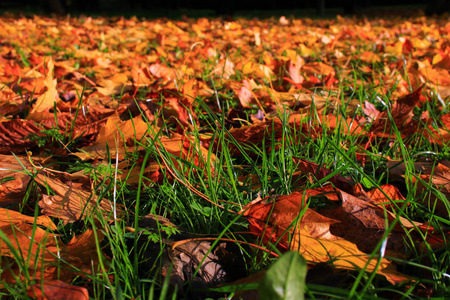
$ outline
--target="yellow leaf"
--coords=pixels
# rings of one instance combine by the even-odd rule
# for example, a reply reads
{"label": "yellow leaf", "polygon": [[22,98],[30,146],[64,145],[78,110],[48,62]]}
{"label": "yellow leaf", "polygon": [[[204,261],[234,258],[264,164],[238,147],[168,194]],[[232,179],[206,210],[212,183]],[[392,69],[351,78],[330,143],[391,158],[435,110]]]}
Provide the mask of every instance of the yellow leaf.
{"label": "yellow leaf", "polygon": [[[146,122],[144,122],[141,115],[132,119],[126,121],[122,121],[117,113],[109,117],[104,127],[101,128],[97,139],[93,145],[87,146],[82,148],[82,152],[72,153],[82,159],[97,158],[106,158],[107,154],[107,147],[109,147],[110,155],[114,158],[118,150],[119,153],[119,158],[123,158],[129,145],[135,145],[135,141],[139,141],[148,130],[148,126]],[[135,151],[135,149],[130,146],[132,149],[127,151]]]}
{"label": "yellow leaf", "polygon": [[50,58],[47,64],[47,74],[44,83],[46,87],[46,91],[40,96],[39,96],[35,105],[31,111],[28,117],[30,119],[37,120],[41,120],[45,117],[41,114],[53,108],[55,103],[59,101],[58,93],[56,89],[57,83],[57,79],[53,77],[54,64],[51,58]]}
{"label": "yellow leaf", "polygon": [[3,208],[0,208],[0,227],[7,226],[7,225],[23,223],[41,225],[47,227],[52,230],[58,229],[51,219],[47,216],[41,216],[37,217],[37,218],[21,214],[21,213]]}

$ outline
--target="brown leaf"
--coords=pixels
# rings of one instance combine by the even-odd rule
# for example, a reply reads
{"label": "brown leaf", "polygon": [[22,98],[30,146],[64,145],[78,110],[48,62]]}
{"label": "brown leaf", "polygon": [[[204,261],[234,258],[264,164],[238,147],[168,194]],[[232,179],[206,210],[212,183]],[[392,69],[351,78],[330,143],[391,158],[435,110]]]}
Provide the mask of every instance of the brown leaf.
{"label": "brown leaf", "polygon": [[26,101],[19,95],[18,95],[6,85],[2,85],[0,88],[0,120],[5,116],[12,115],[16,115],[20,113],[25,107]]}
{"label": "brown leaf", "polygon": [[367,117],[369,121],[371,121],[376,120],[378,116],[381,113],[374,107],[376,106],[367,101],[365,101],[365,108],[363,109],[364,113]]}
{"label": "brown leaf", "polygon": [[[90,274],[97,269],[99,262],[99,257],[97,245],[102,242],[105,236],[102,230],[88,230],[82,234],[74,236],[66,246],[62,248],[61,253],[65,257],[65,261],[69,266],[63,270],[59,270],[60,274],[60,279],[70,280],[76,274],[80,274],[85,273]],[[71,268],[73,265],[77,270],[75,273]]]}
{"label": "brown leaf", "polygon": [[326,76],[330,74],[334,74],[335,72],[334,68],[324,63],[320,62],[310,62],[312,63],[307,63],[302,67],[302,71],[308,74],[309,75],[315,75],[317,74]]}
{"label": "brown leaf", "polygon": [[[405,134],[413,131],[418,127],[411,119],[413,115],[413,110],[421,99],[421,93],[423,85],[413,92],[399,99],[393,103],[390,112],[396,127],[400,130],[400,132]],[[382,111],[384,112],[379,113],[376,119],[371,126],[371,131],[378,136],[387,137],[391,136],[391,132],[392,126],[387,111]]]}
{"label": "brown leaf", "polygon": [[[57,253],[58,249],[57,244],[58,244],[57,237],[49,232],[48,229],[55,230],[56,226],[50,218],[46,216],[41,216],[36,218],[24,215],[17,212],[2,208],[0,208],[1,215],[0,222],[0,229],[9,241],[9,246],[3,238],[0,239],[0,254],[3,258],[2,263],[4,270],[0,277],[7,282],[15,282],[13,274],[23,278],[24,270],[19,266],[18,261],[12,263],[8,266],[7,262],[4,259],[8,257],[13,258],[15,257],[12,251],[16,250],[19,260],[27,261],[30,274],[35,274],[36,277],[42,277],[48,279],[52,279],[55,274],[47,267],[57,259],[52,253]],[[41,225],[48,228],[45,230],[35,225]]]}
{"label": "brown leaf", "polygon": [[[316,163],[309,162],[303,159],[294,159],[294,161],[297,165],[297,167],[303,175],[311,176],[318,180],[328,177],[328,175],[334,172],[324,167],[319,167]],[[355,184],[353,180],[346,178],[339,174],[336,174],[328,179],[334,186],[349,193],[353,193],[354,186]]]}
{"label": "brown leaf", "polygon": [[35,224],[44,226],[52,230],[58,229],[51,219],[47,216],[41,216],[37,217],[37,218],[21,214],[21,213],[3,208],[0,208],[1,213],[0,216],[0,226],[8,227],[8,225],[15,224],[15,225],[20,224]]}
{"label": "brown leaf", "polygon": [[[446,196],[450,198],[450,168],[442,163],[428,162],[415,162],[413,166],[415,171],[414,177],[412,177],[412,181],[417,187],[417,194],[428,192],[429,188],[425,183],[429,184],[436,188]],[[447,204],[439,198],[433,193],[429,193],[429,196],[424,199],[421,196],[419,202],[429,207],[430,210],[437,215],[447,218],[450,214]],[[405,179],[406,167],[404,162],[392,160],[387,162],[387,167],[390,168],[389,173],[391,179],[404,181]]]}
{"label": "brown leaf", "polygon": [[[325,262],[332,260],[334,266],[349,269],[365,268],[369,272],[375,271],[386,276],[392,283],[410,279],[407,275],[398,273],[387,259],[382,258],[378,268],[378,259],[369,259],[369,254],[382,236],[385,228],[385,220],[383,211],[378,207],[344,192],[328,186],[319,189],[312,189],[301,192],[295,192],[290,195],[278,197],[275,201],[264,199],[251,203],[242,209],[243,213],[250,223],[250,231],[257,235],[263,235],[265,241],[279,241],[278,246],[285,250],[289,249],[299,251],[307,260],[315,262]],[[392,234],[388,239],[388,250],[393,251],[402,243],[402,236],[398,237]],[[322,199],[322,205],[317,206],[314,211],[306,207],[307,201],[312,208],[312,197]],[[388,215],[390,222],[394,219]]]}
{"label": "brown leaf", "polygon": [[88,292],[86,288],[74,286],[63,282],[59,280],[54,280],[50,281],[45,281],[40,284],[35,284],[30,287],[27,291],[27,295],[33,299],[44,300],[48,299],[57,300],[88,300],[89,298]]}
{"label": "brown leaf", "polygon": [[23,153],[28,149],[34,147],[37,143],[28,139],[28,135],[42,136],[41,132],[41,128],[36,125],[34,121],[28,120],[15,119],[7,121],[3,122],[0,122],[0,154]]}
{"label": "brown leaf", "polygon": [[[68,281],[75,277],[85,273],[89,274],[97,267],[98,263],[97,243],[102,241],[104,236],[99,230],[96,232],[97,240],[93,231],[89,230],[82,234],[73,238],[67,245],[64,245],[57,235],[51,233],[48,231],[58,229],[49,216],[44,216],[32,217],[8,209],[0,208],[0,229],[7,239],[0,238],[0,255],[2,258],[2,264],[3,270],[1,276],[1,280],[11,283],[15,282],[17,276],[23,280],[25,270],[20,261],[26,262],[25,268],[28,268],[28,274],[30,274],[32,279],[39,279],[52,280],[57,278]],[[65,260],[59,260],[62,256]]]}
{"label": "brown leaf", "polygon": [[185,128],[193,128],[194,124],[198,124],[197,120],[197,116],[195,114],[192,110],[191,103],[172,97],[166,98],[167,103],[165,106],[165,114],[171,115],[175,117],[174,120],[167,120],[176,123],[180,123]]}
{"label": "brown leaf", "polygon": [[141,67],[136,64],[134,64],[131,71],[131,75],[133,79],[133,84],[137,86],[144,86],[152,84],[151,75],[148,67]]}
{"label": "brown leaf", "polygon": [[288,68],[287,72],[292,80],[295,84],[302,84],[304,80],[304,78],[300,73],[301,70],[304,64],[304,60],[298,55],[296,57],[296,61],[289,61]]}
{"label": "brown leaf", "polygon": [[224,59],[226,60],[221,60],[216,66],[213,71],[216,75],[220,75],[221,76],[225,79],[229,79],[230,77],[231,76],[235,74],[234,65],[234,63],[228,58]]}
{"label": "brown leaf", "polygon": [[59,180],[39,173],[35,178],[36,182],[43,186],[45,191],[47,186],[58,195],[47,195],[43,194],[41,199],[38,204],[42,209],[42,213],[53,217],[57,217],[67,222],[74,222],[90,215],[97,217],[97,212],[107,218],[112,218],[113,203],[105,199],[99,199],[98,196],[75,187],[65,184]]}
{"label": "brown leaf", "polygon": [[31,165],[26,157],[15,156],[9,155],[0,155],[0,162],[1,166],[0,171],[0,205],[7,205],[13,203],[21,203],[25,194],[26,189],[30,180],[30,176],[24,172],[22,165],[26,168],[27,171],[31,171],[32,169]]}
{"label": "brown leaf", "polygon": [[218,237],[201,236],[181,231],[181,232],[169,235],[161,227],[168,227],[177,228],[177,226],[161,216],[149,214],[141,219],[139,223],[139,228],[144,228],[149,232],[156,233],[161,236],[161,241],[153,242],[144,235],[139,238],[138,248],[142,249],[140,262],[142,266],[141,270],[154,271],[161,272],[162,277],[161,281],[168,277],[172,288],[176,286],[181,287],[181,291],[185,294],[186,290],[182,287],[185,282],[191,282],[189,293],[186,298],[193,299],[211,297],[215,295],[203,289],[210,287],[232,281],[245,276],[245,265],[243,261],[240,248],[236,246],[234,242],[221,242],[212,249],[211,243]]}
{"label": "brown leaf", "polygon": [[[201,145],[197,146],[197,144],[193,141],[194,137],[188,135],[172,134],[171,138],[163,137],[159,138],[159,142],[162,147],[169,153],[173,155],[192,162],[196,165],[203,168],[208,161],[209,156],[210,167],[214,173],[214,162],[216,158],[213,153],[209,154],[207,149]],[[174,160],[175,166],[178,166],[178,162]]]}
{"label": "brown leaf", "polygon": [[[124,170],[117,176],[122,180],[126,181],[129,185],[138,184],[141,178],[142,164],[134,164],[130,165],[128,162],[124,161],[118,164],[119,170]],[[162,178],[162,174],[163,170],[161,170],[161,165],[158,161],[151,160],[148,164],[144,169],[142,175],[142,179],[144,183],[148,179],[154,182],[159,182]]]}
{"label": "brown leaf", "polygon": [[108,96],[115,95],[119,95],[128,91],[131,91],[131,85],[125,85],[128,81],[128,77],[126,74],[120,73],[122,74],[117,73],[112,76],[110,76],[106,78],[103,78],[97,82],[102,87],[98,86],[97,89],[102,95]]}
{"label": "brown leaf", "polygon": [[157,78],[162,78],[166,81],[171,81],[177,78],[176,77],[174,70],[164,65],[156,63],[157,64],[152,64],[149,68],[150,73]]}

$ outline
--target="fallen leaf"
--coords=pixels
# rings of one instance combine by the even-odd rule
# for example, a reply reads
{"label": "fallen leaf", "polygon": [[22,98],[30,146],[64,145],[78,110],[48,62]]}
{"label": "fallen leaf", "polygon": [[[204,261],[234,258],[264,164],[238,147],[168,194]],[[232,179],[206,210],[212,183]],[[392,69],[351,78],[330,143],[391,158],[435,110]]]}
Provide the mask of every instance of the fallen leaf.
{"label": "fallen leaf", "polygon": [[[429,186],[434,187],[447,197],[450,197],[450,168],[442,163],[428,162],[416,162],[409,168],[413,167],[414,175],[412,178],[412,183],[416,186],[417,194],[429,192]],[[423,200],[415,200],[425,205],[438,216],[448,217],[450,213],[447,203],[433,193],[429,193],[429,197]],[[387,164],[390,177],[394,180],[405,180],[406,168],[405,163],[400,161],[390,160]]]}
{"label": "fallen leaf", "polygon": [[47,299],[60,300],[88,300],[89,296],[88,292],[86,288],[76,286],[65,283],[59,280],[55,280],[51,281],[45,281],[40,284],[35,284],[30,287],[27,291],[27,295],[34,299],[43,300]]}
{"label": "fallen leaf", "polygon": [[68,185],[55,178],[39,173],[34,180],[44,187],[44,191],[48,187],[56,193],[56,195],[49,195],[43,194],[41,199],[38,204],[41,209],[43,214],[54,217],[57,217],[67,222],[74,222],[83,218],[86,218],[87,215],[98,218],[100,216],[110,219],[112,218],[113,203],[105,199],[101,199],[97,196],[89,192]]}
{"label": "fallen leaf", "polygon": [[44,83],[46,87],[46,91],[40,96],[38,98],[36,103],[28,115],[28,119],[32,119],[38,121],[48,117],[48,114],[44,114],[44,112],[47,112],[54,107],[55,103],[59,101],[58,93],[56,89],[57,83],[57,79],[53,77],[54,65],[52,58],[49,58],[47,65],[47,73],[45,78]]}
{"label": "fallen leaf", "polygon": [[380,186],[380,187],[367,192],[368,196],[370,197],[374,204],[382,205],[387,207],[392,206],[392,202],[398,202],[402,203],[405,199],[398,189],[395,186],[388,184]]}
{"label": "fallen leaf", "polygon": [[[1,168],[0,169],[0,202],[2,205],[6,205],[14,203],[21,203],[25,194],[28,185],[30,181],[30,175],[25,172],[32,171],[32,166],[28,161],[26,157],[15,156],[9,155],[0,155]],[[26,167],[25,171],[23,167]]]}
{"label": "fallen leaf", "polygon": [[[357,270],[364,269],[368,272],[377,272],[384,275],[393,283],[413,279],[407,275],[397,272],[390,261],[382,257],[370,258],[370,254],[382,236],[386,225],[383,210],[376,206],[342,191],[327,186],[319,189],[312,189],[301,192],[295,192],[290,195],[280,196],[274,201],[270,199],[263,199],[249,204],[241,210],[250,223],[250,231],[257,235],[263,235],[265,241],[278,242],[281,249],[298,251],[306,260],[314,262],[330,262],[334,267]],[[400,242],[403,247],[402,236],[391,234],[387,241],[392,256],[399,247]],[[312,210],[312,198],[322,201],[321,205],[315,204],[315,211]],[[393,217],[388,216],[392,223]],[[309,202],[309,206],[305,205]]]}
{"label": "fallen leaf", "polygon": [[[413,92],[395,101],[390,109],[390,113],[393,121],[395,125],[401,133],[406,134],[412,132],[417,129],[417,124],[412,121],[413,111],[414,107],[418,104],[421,98],[422,86],[417,89]],[[376,118],[371,125],[371,130],[375,135],[385,137],[389,137],[393,135],[392,128],[391,120],[388,116],[387,110],[379,113]]]}
{"label": "fallen leaf", "polygon": [[[209,292],[204,289],[220,284],[233,281],[242,277],[245,272],[244,262],[240,254],[240,248],[235,246],[234,242],[223,241],[219,243],[212,249],[212,242],[216,237],[200,236],[178,230],[178,227],[167,219],[157,215],[150,214],[144,217],[140,220],[139,227],[147,231],[147,235],[143,235],[139,238],[138,247],[140,248],[145,247],[140,253],[141,270],[145,272],[161,272],[162,277],[161,282],[168,278],[170,285],[182,287],[184,282],[192,282],[188,296],[190,298],[201,298],[219,296],[213,292]],[[148,236],[152,233],[156,233],[161,237],[161,241],[153,242]],[[176,230],[174,234],[169,234],[163,227],[168,227]],[[183,287],[181,291],[186,292]]]}
{"label": "fallen leaf", "polygon": [[144,122],[141,115],[132,119],[125,121],[121,121],[119,114],[115,113],[106,120],[106,124],[101,128],[97,138],[93,145],[88,146],[81,148],[82,152],[75,153],[73,154],[84,160],[89,158],[93,159],[96,158],[100,158],[104,159],[107,158],[107,148],[112,158],[115,157],[117,152],[119,154],[119,158],[123,159],[127,152],[132,152],[138,150],[139,146],[137,142],[142,140],[145,134],[149,133],[149,128],[146,122]]}

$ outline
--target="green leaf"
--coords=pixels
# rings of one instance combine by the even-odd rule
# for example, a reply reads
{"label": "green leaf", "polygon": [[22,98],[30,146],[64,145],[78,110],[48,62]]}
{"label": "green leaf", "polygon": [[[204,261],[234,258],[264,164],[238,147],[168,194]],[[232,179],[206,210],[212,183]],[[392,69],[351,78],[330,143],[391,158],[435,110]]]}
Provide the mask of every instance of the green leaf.
{"label": "green leaf", "polygon": [[261,300],[293,299],[304,300],[305,281],[307,270],[307,264],[304,258],[297,252],[289,252],[278,258],[280,259],[270,267],[262,281],[260,282],[259,289],[259,295]]}
{"label": "green leaf", "polygon": [[368,178],[364,177],[361,181],[364,186],[364,187],[369,188],[375,187],[374,186],[374,185]]}

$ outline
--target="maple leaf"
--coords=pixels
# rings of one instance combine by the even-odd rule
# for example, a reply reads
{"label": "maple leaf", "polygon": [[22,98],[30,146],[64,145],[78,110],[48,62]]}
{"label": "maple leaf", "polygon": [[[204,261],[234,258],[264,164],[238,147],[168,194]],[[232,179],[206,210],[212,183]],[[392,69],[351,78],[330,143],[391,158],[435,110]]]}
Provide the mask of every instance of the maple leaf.
{"label": "maple leaf", "polygon": [[42,213],[43,213],[49,216],[57,217],[67,222],[74,222],[89,215],[97,216],[98,212],[107,218],[111,217],[113,208],[113,204],[109,201],[105,199],[99,199],[98,196],[75,187],[71,187],[57,179],[39,173],[34,179],[41,185],[50,187],[57,195],[42,195],[42,200],[39,201],[39,205],[42,209]]}
{"label": "maple leaf", "polygon": [[170,68],[164,65],[160,64],[152,64],[149,68],[150,73],[157,78],[161,78],[165,80],[166,82],[175,80],[176,79],[176,75],[174,71]]}
{"label": "maple leaf", "polygon": [[30,287],[27,291],[27,296],[37,299],[53,299],[57,300],[61,299],[72,300],[88,300],[89,298],[88,292],[86,288],[76,286],[65,283],[60,280],[48,280],[50,281],[45,281],[41,284],[35,284]]}
{"label": "maple leaf", "polygon": [[334,68],[324,63],[320,62],[315,62],[311,63],[307,63],[303,66],[302,67],[302,71],[303,71],[308,75],[314,75],[318,74],[327,76],[331,74],[335,74],[335,72]]}
{"label": "maple leaf", "polygon": [[38,97],[37,101],[27,117],[30,119],[39,121],[49,116],[43,112],[47,112],[54,107],[55,103],[59,101],[58,93],[56,89],[57,83],[57,79],[53,77],[54,65],[52,58],[50,58],[47,63],[47,74],[45,78],[44,83],[46,87],[46,91],[42,95]]}
{"label": "maple leaf", "polygon": [[[369,272],[375,271],[386,276],[393,283],[411,279],[411,277],[397,272],[390,261],[382,257],[374,259],[369,258],[371,252],[382,237],[386,222],[381,208],[330,186],[317,189],[311,189],[301,192],[295,192],[289,195],[277,197],[275,201],[269,198],[255,201],[243,208],[243,215],[250,221],[250,231],[258,235],[263,235],[265,240],[273,242],[279,241],[279,248],[299,251],[308,260],[315,262],[323,262],[332,261],[332,265],[340,268],[353,269],[364,269]],[[387,241],[390,255],[399,256],[393,251],[398,251],[402,242],[402,237],[392,233]],[[329,202],[323,208],[311,209],[315,206],[311,201],[307,207],[308,200],[318,197]],[[409,227],[415,226],[404,220],[405,224]],[[394,218],[390,216],[390,223]],[[326,208],[336,206],[336,208]]]}
{"label": "maple leaf", "polygon": [[221,76],[225,79],[229,79],[230,77],[231,76],[235,74],[234,65],[234,63],[228,58],[219,63],[215,68],[214,71],[214,73]]}
{"label": "maple leaf", "polygon": [[367,101],[365,101],[365,106],[363,110],[369,121],[369,122],[372,121],[376,120],[378,116],[380,113],[375,107],[375,105]]}
{"label": "maple leaf", "polygon": [[[12,258],[18,255],[24,260],[29,259],[31,262],[28,267],[32,273],[33,266],[37,265],[36,276],[48,279],[53,279],[54,273],[45,268],[40,268],[44,265],[47,265],[55,261],[55,257],[51,254],[57,252],[57,247],[56,236],[48,232],[49,231],[36,226],[38,224],[44,225],[50,229],[56,230],[56,226],[50,218],[46,216],[36,218],[23,215],[17,212],[1,208],[0,228],[2,233],[0,240],[0,253],[3,258],[9,257]],[[18,262],[14,262],[9,269],[4,270],[0,277],[7,282],[15,282],[15,275],[19,275],[19,278],[24,276]],[[29,238],[33,235],[33,239]]]}
{"label": "maple leaf", "polygon": [[108,147],[112,157],[115,157],[118,152],[119,158],[123,159],[127,151],[135,151],[139,146],[134,142],[140,141],[149,130],[147,124],[140,115],[130,120],[122,121],[118,113],[116,113],[108,117],[105,124],[101,128],[98,134],[97,138],[93,144],[82,148],[82,151],[73,154],[84,160],[90,158],[106,158],[107,154],[107,149]]}
{"label": "maple leaf", "polygon": [[[392,105],[390,110],[390,114],[395,125],[399,129],[401,133],[405,134],[413,131],[417,129],[417,124],[412,121],[413,111],[414,107],[418,104],[421,99],[421,93],[423,86],[422,86],[410,94],[403,97],[395,101]],[[392,125],[387,111],[382,111],[384,112],[379,113],[375,121],[371,125],[371,131],[375,134],[379,136],[387,137],[391,135]]]}
{"label": "maple leaf", "polygon": [[372,203],[385,206],[388,207],[392,205],[391,202],[395,202],[402,203],[405,199],[398,189],[398,188],[390,184],[386,184],[379,187],[380,188],[373,189],[367,192],[367,194],[370,198]]}
{"label": "maple leaf", "polygon": [[[412,176],[412,183],[417,187],[417,193],[424,193],[428,191],[433,187],[437,189],[442,193],[448,197],[450,196],[450,163],[447,161],[443,161],[439,163],[431,162],[415,162],[413,166],[415,173],[413,178]],[[446,202],[439,198],[434,193],[430,193],[429,198],[422,200],[416,200],[420,203],[424,204],[432,210],[434,214],[447,218],[449,214]],[[403,181],[406,175],[406,167],[404,162],[392,160],[387,163],[389,170],[389,176],[394,180],[400,179]]]}
{"label": "maple leaf", "polygon": [[128,81],[128,76],[125,74],[121,74],[117,73],[113,75],[106,78],[103,78],[97,81],[97,82],[100,86],[97,87],[97,90],[102,94],[106,96],[117,95],[132,90],[131,86],[126,84]]}
{"label": "maple leaf", "polygon": [[24,171],[23,167],[25,167],[27,171],[32,171],[32,166],[25,157],[21,157],[9,155],[0,155],[0,159],[2,167],[0,169],[0,203],[3,205],[7,205],[13,203],[18,203],[22,202],[22,200],[29,182],[30,182],[30,176]]}
{"label": "maple leaf", "polygon": [[0,121],[4,116],[13,115],[18,115],[25,107],[26,101],[23,101],[23,97],[17,94],[7,86],[4,85],[0,87]]}
{"label": "maple leaf", "polygon": [[[321,141],[339,137],[345,151],[352,151],[347,142],[355,143],[364,168],[347,169],[355,180],[384,152],[379,146],[392,142],[395,126],[399,131],[406,151],[416,151],[412,157],[429,158],[421,138],[432,144],[432,152],[441,158],[447,155],[446,146],[450,138],[450,116],[447,112],[450,93],[450,53],[445,36],[450,26],[431,18],[399,22],[390,20],[366,21],[339,17],[335,20],[288,19],[227,21],[211,19],[152,20],[96,18],[92,17],[57,19],[37,16],[30,18],[0,17],[2,47],[0,53],[0,155],[0,205],[19,205],[25,212],[32,208],[33,197],[24,199],[32,178],[38,185],[39,205],[46,216],[30,217],[3,208],[2,215],[14,217],[0,221],[2,231],[12,242],[1,241],[2,259],[13,267],[1,274],[4,282],[14,282],[14,273],[23,279],[27,266],[21,266],[14,253],[22,251],[40,271],[28,270],[38,284],[27,290],[31,296],[48,297],[47,289],[73,288],[51,279],[66,280],[98,268],[96,237],[103,238],[99,231],[88,229],[67,243],[60,241],[48,216],[68,223],[91,216],[108,219],[113,214],[110,201],[97,197],[89,186],[95,183],[83,170],[66,174],[81,160],[95,169],[106,167],[117,175],[126,199],[129,184],[133,190],[144,181],[146,191],[177,179],[184,175],[189,179],[213,176],[218,185],[223,182],[217,169],[226,157],[228,172],[243,160],[241,151],[246,151],[253,167],[259,168],[260,152],[284,156],[287,145],[302,158],[313,159],[317,155],[330,166],[341,154],[330,153]],[[388,256],[406,259],[403,242],[405,235],[414,243],[437,254],[445,247],[448,233],[427,223],[416,223],[397,215],[398,207],[407,207],[408,213],[419,206],[442,218],[414,215],[436,224],[449,216],[445,196],[450,197],[448,162],[408,162],[412,174],[407,174],[402,161],[388,161],[389,173],[386,183],[368,191],[355,182],[313,162],[295,158],[288,188],[304,188],[305,182],[326,179],[331,185],[298,191],[285,196],[257,201],[245,207],[252,232],[278,244],[284,250],[295,249],[317,265],[333,264],[339,268],[376,271],[395,283],[410,279],[408,275],[397,273]],[[229,250],[219,245],[215,253],[208,241],[170,241],[162,274],[170,278],[169,267],[173,261],[178,284],[194,279],[189,266],[195,266],[207,287],[213,282],[210,277],[225,278],[217,262],[220,252]],[[263,179],[247,172],[237,178],[240,183],[256,183],[248,189],[255,193],[263,187]],[[390,103],[380,113],[371,102],[388,94]],[[414,184],[406,199],[399,190],[406,178]],[[384,238],[387,256],[373,253]],[[189,174],[182,174],[184,164],[195,166]],[[205,107],[216,113],[219,118],[210,119]],[[101,174],[99,178],[110,184],[109,174]],[[386,227],[395,222],[396,226],[385,236]],[[388,155],[405,155],[392,148]],[[369,130],[362,126],[366,120],[372,123]],[[57,268],[62,256],[65,262],[63,268]],[[193,182],[190,188],[208,185]],[[35,241],[25,239],[35,233]],[[117,159],[115,168],[109,159]],[[204,259],[205,268],[197,262]],[[87,297],[84,290],[78,297]],[[167,214],[175,213],[168,207]]]}
{"label": "maple leaf", "polygon": [[[66,245],[62,243],[58,236],[48,231],[58,229],[49,216],[44,216],[33,217],[24,215],[18,212],[1,208],[0,228],[2,233],[0,240],[0,254],[3,258],[20,256],[23,261],[29,260],[28,272],[37,278],[51,280],[58,278],[68,281],[77,276],[77,272],[81,271],[88,274],[92,272],[92,266],[96,266],[98,262],[96,239],[91,229],[80,236],[76,236]],[[16,281],[16,275],[20,278],[24,277],[24,269],[15,262],[9,268],[5,268],[1,275],[2,280],[12,283]],[[57,264],[65,264],[65,270],[58,270]],[[57,262],[60,256],[65,256],[65,262]],[[99,231],[96,236],[100,239],[104,238]]]}

